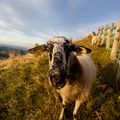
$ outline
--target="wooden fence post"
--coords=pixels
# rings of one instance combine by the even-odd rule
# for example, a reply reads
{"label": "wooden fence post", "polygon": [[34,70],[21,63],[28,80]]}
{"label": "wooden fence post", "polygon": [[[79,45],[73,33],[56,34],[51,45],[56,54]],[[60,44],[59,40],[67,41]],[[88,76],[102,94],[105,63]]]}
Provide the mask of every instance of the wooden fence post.
{"label": "wooden fence post", "polygon": [[117,56],[117,52],[120,50],[118,50],[120,42],[119,43],[120,39],[120,19],[117,23],[116,30],[114,38],[113,45],[111,52],[110,57],[112,60],[116,60]]}
{"label": "wooden fence post", "polygon": [[110,50],[112,46],[113,40],[114,39],[113,36],[114,38],[113,33],[114,28],[115,30],[114,23],[112,23],[111,22],[110,27],[108,31],[106,45],[106,49]]}
{"label": "wooden fence post", "polygon": [[[116,61],[115,62],[115,68],[116,72],[115,83],[115,87],[118,93],[119,91],[120,93],[120,52],[118,52]],[[120,43],[119,45],[119,51],[120,49]],[[119,40],[119,42],[120,42],[120,41]]]}
{"label": "wooden fence post", "polygon": [[103,28],[102,35],[101,45],[105,45],[106,41],[107,31],[108,27],[107,23]]}
{"label": "wooden fence post", "polygon": [[101,27],[98,27],[98,31],[97,35],[101,38],[102,38],[102,31],[103,33],[102,29],[103,31],[103,26],[99,26]]}

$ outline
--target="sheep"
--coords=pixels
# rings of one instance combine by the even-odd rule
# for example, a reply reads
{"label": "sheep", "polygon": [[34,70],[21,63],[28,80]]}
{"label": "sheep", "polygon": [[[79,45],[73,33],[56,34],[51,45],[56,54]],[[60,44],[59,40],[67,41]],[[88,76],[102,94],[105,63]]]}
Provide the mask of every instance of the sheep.
{"label": "sheep", "polygon": [[[59,118],[59,120],[63,120],[64,116],[64,112],[66,107],[68,103],[75,102],[75,106],[73,112],[73,119],[76,120],[77,120],[77,113],[80,106],[86,99],[90,93],[90,92],[92,85],[92,84],[96,78],[96,69],[95,65],[92,60],[88,53],[92,52],[91,51],[91,50],[85,47],[74,44],[65,37],[60,37],[62,36],[58,37],[55,37],[49,40],[46,45],[44,50],[47,50],[49,54],[49,84],[59,93],[62,98],[62,109]],[[75,52],[78,51],[81,53],[81,56],[77,56]]]}
{"label": "sheep", "polygon": [[100,35],[96,35],[95,31],[94,33],[93,31],[92,44],[93,48],[96,49],[98,48],[101,43],[101,39]]}
{"label": "sheep", "polygon": [[91,40],[92,38],[92,34],[87,34],[85,37],[85,39]]}

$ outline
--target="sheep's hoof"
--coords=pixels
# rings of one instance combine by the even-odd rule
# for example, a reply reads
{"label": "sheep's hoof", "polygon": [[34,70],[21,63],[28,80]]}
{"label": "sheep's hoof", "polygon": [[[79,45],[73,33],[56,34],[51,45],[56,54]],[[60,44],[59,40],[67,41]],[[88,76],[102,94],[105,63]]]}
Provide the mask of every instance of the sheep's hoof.
{"label": "sheep's hoof", "polygon": [[73,120],[77,120],[77,115],[73,115]]}
{"label": "sheep's hoof", "polygon": [[57,120],[63,120],[63,119],[59,117],[59,119]]}
{"label": "sheep's hoof", "polygon": [[63,116],[59,116],[59,119],[57,120],[63,120]]}

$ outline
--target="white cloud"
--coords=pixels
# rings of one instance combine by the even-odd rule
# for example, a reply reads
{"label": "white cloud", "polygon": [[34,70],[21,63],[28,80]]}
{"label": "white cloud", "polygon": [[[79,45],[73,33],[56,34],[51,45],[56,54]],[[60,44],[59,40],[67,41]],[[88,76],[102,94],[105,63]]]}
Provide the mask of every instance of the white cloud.
{"label": "white cloud", "polygon": [[35,41],[31,41],[26,39],[25,38],[23,42],[23,39],[16,39],[18,40],[11,38],[13,39],[9,38],[0,38],[0,44],[4,44],[18,46],[25,47],[29,48],[34,46],[36,42]]}
{"label": "white cloud", "polygon": [[69,0],[70,8],[72,9],[76,9],[78,7],[82,6],[82,4],[87,0]]}
{"label": "white cloud", "polygon": [[25,6],[23,7],[27,7],[25,8],[29,10],[32,9],[34,10],[32,11],[35,11],[39,13],[41,15],[45,17],[52,16],[55,14],[55,10],[54,3],[56,1],[52,0],[22,0],[21,3]]}
{"label": "white cloud", "polygon": [[10,33],[14,33],[19,35],[23,35],[24,33],[18,29],[14,28],[15,27],[10,24],[10,23],[0,20],[0,31],[3,32]]}
{"label": "white cloud", "polygon": [[91,23],[87,24],[87,23],[79,26],[82,26],[75,29],[77,30],[75,32],[77,37],[78,35],[83,37],[85,34],[92,33],[93,31],[97,32],[98,28],[98,27],[103,26],[104,27],[107,23],[109,27],[110,23],[114,22],[114,23],[118,22],[114,19],[110,19],[112,20],[108,20],[99,22]]}
{"label": "white cloud", "polygon": [[[16,35],[21,35],[35,37],[42,37],[42,39],[49,37],[51,33],[47,32],[49,31],[45,32],[45,29],[50,29],[49,30],[53,27],[50,28],[50,25],[48,25],[47,21],[50,21],[44,18],[45,17],[51,16],[55,14],[54,6],[53,2],[55,1],[47,0],[19,0],[17,1],[11,0],[11,2],[8,0],[5,1],[2,1],[0,5],[0,10],[2,14],[0,14],[0,30],[12,33],[16,33]],[[44,20],[43,21],[44,22],[46,22],[42,24],[42,16]],[[36,14],[37,15],[37,18],[33,18],[36,17],[34,14]],[[32,15],[34,16],[31,16]]]}
{"label": "white cloud", "polygon": [[9,24],[4,21],[0,20],[0,29],[7,29],[9,25]]}
{"label": "white cloud", "polygon": [[[69,12],[69,11],[74,13],[74,11],[78,10],[78,14],[80,13],[79,8],[84,5],[85,7],[85,3],[87,0],[68,0],[64,6],[64,1],[62,0],[63,8],[58,8],[57,9],[56,4],[57,6],[60,0],[0,0],[0,43],[2,42],[7,43],[7,42],[8,40],[10,44],[15,44],[27,46],[31,46],[35,43],[45,43],[50,37],[54,36],[63,35],[61,36],[72,37],[78,39],[79,39],[82,34],[82,36],[90,32],[97,30],[98,26],[100,25],[104,25],[105,23],[109,23],[111,18],[115,18],[113,15],[110,19],[109,17],[106,21],[99,22],[95,22],[93,23],[88,21],[85,24],[82,20],[75,23],[74,18],[73,21],[69,19],[72,17],[71,13],[66,13]],[[80,25],[78,25],[79,23],[80,21]]]}
{"label": "white cloud", "polygon": [[0,10],[2,14],[3,13],[7,15],[14,15],[15,14],[15,10],[12,8],[13,7],[8,4],[4,2],[1,2],[0,6]]}

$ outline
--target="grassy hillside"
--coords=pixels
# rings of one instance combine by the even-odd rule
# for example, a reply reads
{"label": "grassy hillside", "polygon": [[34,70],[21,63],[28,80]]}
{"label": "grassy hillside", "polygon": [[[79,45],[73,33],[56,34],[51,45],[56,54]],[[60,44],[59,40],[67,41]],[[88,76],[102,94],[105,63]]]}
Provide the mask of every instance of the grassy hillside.
{"label": "grassy hillside", "polygon": [[[48,78],[47,80],[48,72],[48,61],[47,54],[45,53],[39,56],[29,55],[28,55],[5,60],[4,61],[0,61],[0,119],[3,120],[57,120],[58,117],[60,112],[61,106],[59,99],[58,100],[59,96],[54,89],[51,88],[48,84]],[[78,116],[80,120],[118,120],[120,117],[120,96],[115,92],[114,87],[114,68],[112,62],[109,58],[109,51],[106,51],[104,47],[102,47],[95,51],[92,51],[91,55],[95,62],[98,69],[98,72],[97,79],[94,84],[92,89],[91,94],[86,102],[81,105],[79,112],[79,116]],[[86,40],[77,42],[79,44],[84,45],[91,48],[90,43],[90,41]]]}

